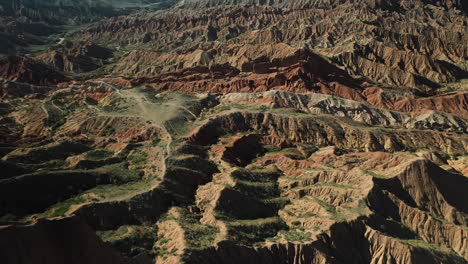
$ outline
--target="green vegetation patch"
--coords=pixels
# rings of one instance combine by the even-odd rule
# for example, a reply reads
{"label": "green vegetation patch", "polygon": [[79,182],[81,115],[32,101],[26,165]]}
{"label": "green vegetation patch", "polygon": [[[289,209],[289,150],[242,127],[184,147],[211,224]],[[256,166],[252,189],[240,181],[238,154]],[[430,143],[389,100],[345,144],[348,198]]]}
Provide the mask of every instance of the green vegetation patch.
{"label": "green vegetation patch", "polygon": [[94,149],[96,150],[92,150],[85,153],[85,158],[92,160],[100,160],[112,157],[113,156],[113,152],[105,149]]}
{"label": "green vegetation patch", "polygon": [[328,212],[333,215],[335,215],[337,212],[336,207],[318,198],[314,197],[313,200],[316,202]]}
{"label": "green vegetation patch", "polygon": [[116,230],[98,231],[96,232],[99,237],[105,242],[111,243],[112,247],[116,249],[124,255],[129,256],[135,256],[141,253],[146,253],[151,256],[155,257],[157,253],[153,248],[153,246],[156,240],[156,227],[150,226],[125,225],[120,227]]}
{"label": "green vegetation patch", "polygon": [[151,146],[158,146],[160,144],[161,140],[160,138],[155,138],[157,139],[153,139],[151,142]]}
{"label": "green vegetation patch", "polygon": [[[359,215],[364,215],[366,212],[367,206],[364,200],[360,200],[357,207],[355,207],[343,206],[338,208],[318,198],[314,197],[312,200],[316,202],[321,206],[330,214],[329,218],[337,222],[342,222],[354,217],[361,216]],[[316,217],[321,217],[319,216],[313,215]]]}
{"label": "green vegetation patch", "polygon": [[414,239],[398,239],[399,242],[409,245],[413,247],[417,250],[424,250],[423,254],[431,254],[437,259],[439,263],[454,263],[459,264],[466,263],[466,260],[451,249],[441,246],[426,242],[422,240]]}
{"label": "green vegetation patch", "polygon": [[[226,223],[228,231],[228,239],[235,241],[241,244],[252,245],[258,243],[264,243],[266,238],[275,236],[279,230],[287,229],[286,223],[277,215],[277,211],[290,202],[289,199],[280,197],[280,192],[277,185],[277,180],[281,175],[281,171],[275,166],[270,166],[266,167],[259,167],[239,168],[232,172],[231,176],[236,182],[232,190],[241,196],[244,201],[249,201],[250,205],[255,204],[252,208],[255,212],[251,211],[238,215],[234,216],[225,215],[219,212],[215,213],[216,218]],[[260,211],[264,212],[259,214]]]}
{"label": "green vegetation patch", "polygon": [[[355,187],[354,186],[341,184],[329,183],[317,183],[315,184],[314,184],[306,186],[301,186],[289,189],[287,190],[290,191],[306,190],[310,189],[324,187],[328,187],[344,189],[359,189]],[[295,179],[290,179],[293,180]]]}
{"label": "green vegetation patch", "polygon": [[252,167],[247,169],[241,168],[238,169],[232,172],[231,175],[235,180],[245,181],[260,182],[268,182],[275,181],[279,177],[281,173],[279,169],[275,166],[271,166],[267,167]]}
{"label": "green vegetation patch", "polygon": [[188,210],[184,209],[180,210],[181,214],[179,221],[181,225],[185,232],[184,234],[187,241],[189,245],[189,247],[198,249],[205,248],[209,247],[213,245],[217,235],[219,232],[219,228],[215,226],[211,225],[207,225],[201,224],[199,220],[196,215],[191,213]]}
{"label": "green vegetation patch", "polygon": [[227,223],[228,229],[228,236],[230,240],[236,241],[242,244],[251,244],[260,242],[264,242],[266,238],[275,236],[279,230],[287,229],[287,226],[279,217],[275,216],[268,218],[263,218],[248,220],[232,220]]}
{"label": "green vegetation patch", "polygon": [[267,238],[267,241],[273,242],[277,242],[278,241],[282,238],[289,242],[296,242],[303,243],[311,240],[311,235],[313,235],[309,232],[303,232],[296,227],[297,228],[292,228],[289,230],[283,230],[279,231],[277,235],[273,237],[269,238]]}
{"label": "green vegetation patch", "polygon": [[270,197],[277,196],[280,194],[276,184],[275,182],[259,182],[241,181],[237,181],[236,185],[235,185],[234,189],[239,191],[243,194],[248,196],[257,198],[261,199],[265,199]]}
{"label": "green vegetation patch", "polygon": [[108,126],[105,126],[101,134],[103,136],[109,136],[113,134],[117,131],[116,128],[110,125],[106,125]]}
{"label": "green vegetation patch", "polygon": [[107,185],[99,185],[94,188],[87,191],[86,193],[92,193],[104,199],[112,199],[117,197],[126,195],[132,193],[143,191],[147,189],[147,187],[151,185],[151,179],[147,180],[140,181],[125,183],[126,184],[114,185],[109,184]]}
{"label": "green vegetation patch", "polygon": [[368,170],[361,169],[361,171],[375,178],[384,179],[388,179],[388,177],[384,175],[378,174]]}
{"label": "green vegetation patch", "polygon": [[127,158],[127,160],[131,162],[132,165],[142,165],[146,163],[147,161],[147,153],[142,151],[133,151]]}
{"label": "green vegetation patch", "polygon": [[96,172],[108,175],[110,178],[110,183],[119,184],[126,183],[134,181],[137,181],[141,179],[141,176],[139,175],[139,171],[130,169],[128,169],[127,163],[123,162],[122,163],[118,163],[104,166],[94,170]]}
{"label": "green vegetation patch", "polygon": [[10,156],[7,160],[11,162],[18,163],[39,163],[57,159],[65,159],[69,156],[79,154],[89,150],[89,147],[82,144],[70,141],[63,141],[57,144],[30,149],[24,154],[20,155],[14,155]]}
{"label": "green vegetation patch", "polygon": [[267,146],[266,149],[267,153],[272,154],[283,154],[290,158],[298,160],[303,159],[305,158],[304,154],[300,152],[297,148],[284,148],[282,149],[278,147],[274,146]]}
{"label": "green vegetation patch", "polygon": [[48,216],[51,217],[56,217],[65,215],[65,213],[69,210],[72,205],[75,205],[80,204],[86,202],[86,199],[85,199],[81,197],[73,197],[75,198],[71,198],[53,206],[49,211],[53,212]]}

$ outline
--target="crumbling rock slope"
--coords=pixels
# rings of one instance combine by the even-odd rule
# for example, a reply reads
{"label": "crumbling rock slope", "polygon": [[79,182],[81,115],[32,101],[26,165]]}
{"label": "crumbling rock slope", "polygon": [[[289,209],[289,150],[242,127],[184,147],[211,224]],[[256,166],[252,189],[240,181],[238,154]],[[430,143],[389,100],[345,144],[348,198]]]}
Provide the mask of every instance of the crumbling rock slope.
{"label": "crumbling rock slope", "polygon": [[53,85],[62,82],[68,81],[69,79],[61,73],[31,58],[24,56],[9,56],[4,58],[0,62],[0,75],[3,80],[13,81],[22,83],[26,83],[38,85]]}
{"label": "crumbling rock slope", "polygon": [[79,73],[92,71],[100,68],[103,64],[103,60],[110,58],[112,55],[112,50],[91,43],[75,42],[67,42],[57,47],[53,47],[46,52],[37,56],[38,60],[53,67],[58,70],[65,72]]}

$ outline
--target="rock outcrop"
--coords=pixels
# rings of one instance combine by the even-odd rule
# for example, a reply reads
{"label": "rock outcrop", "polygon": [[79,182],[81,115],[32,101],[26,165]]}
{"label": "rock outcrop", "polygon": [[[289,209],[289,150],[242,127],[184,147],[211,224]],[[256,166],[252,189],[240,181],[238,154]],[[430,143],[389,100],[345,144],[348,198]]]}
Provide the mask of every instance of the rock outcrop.
{"label": "rock outcrop", "polygon": [[113,55],[111,50],[91,43],[73,42],[66,42],[63,44],[52,48],[36,57],[40,61],[60,71],[75,73],[87,72],[95,70],[103,66],[103,60],[110,58]]}
{"label": "rock outcrop", "polygon": [[55,85],[58,83],[68,81],[69,79],[68,77],[44,64],[26,56],[9,56],[4,58],[0,62],[0,77],[5,80],[31,84],[38,85]]}

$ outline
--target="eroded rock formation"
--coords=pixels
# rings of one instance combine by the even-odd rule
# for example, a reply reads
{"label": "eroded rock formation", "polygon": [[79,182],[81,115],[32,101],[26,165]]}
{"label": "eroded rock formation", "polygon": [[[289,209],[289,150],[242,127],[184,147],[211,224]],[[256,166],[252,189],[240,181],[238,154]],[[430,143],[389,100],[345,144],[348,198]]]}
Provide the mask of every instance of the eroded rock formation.
{"label": "eroded rock formation", "polygon": [[[146,7],[176,5],[174,9],[111,17],[67,34],[64,39],[39,54],[6,56],[0,62],[0,263],[152,263],[165,264],[188,263],[466,263],[468,259],[468,180],[467,5],[462,1],[402,0],[313,0],[229,0],[161,2]],[[28,5],[21,11],[33,15]]]}

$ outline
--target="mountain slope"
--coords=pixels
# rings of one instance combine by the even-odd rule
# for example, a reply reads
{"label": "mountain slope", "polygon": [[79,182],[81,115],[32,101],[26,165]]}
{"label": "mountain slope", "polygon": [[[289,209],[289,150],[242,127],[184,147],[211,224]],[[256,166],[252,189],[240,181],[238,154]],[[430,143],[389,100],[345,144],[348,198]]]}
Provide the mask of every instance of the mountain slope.
{"label": "mountain slope", "polygon": [[157,3],[112,2],[112,7],[96,8],[108,2],[42,1],[41,5],[15,9],[18,15],[8,27],[19,31],[7,31],[10,51],[30,42],[36,26],[48,37],[50,25],[96,21],[59,37],[61,41],[33,54],[7,56],[0,61],[0,242],[0,263],[17,264],[51,262],[157,264],[192,263],[370,263],[468,263],[468,228],[468,34],[465,2],[421,0],[300,0],[243,1],[187,0],[174,3],[174,8],[160,10]]}

